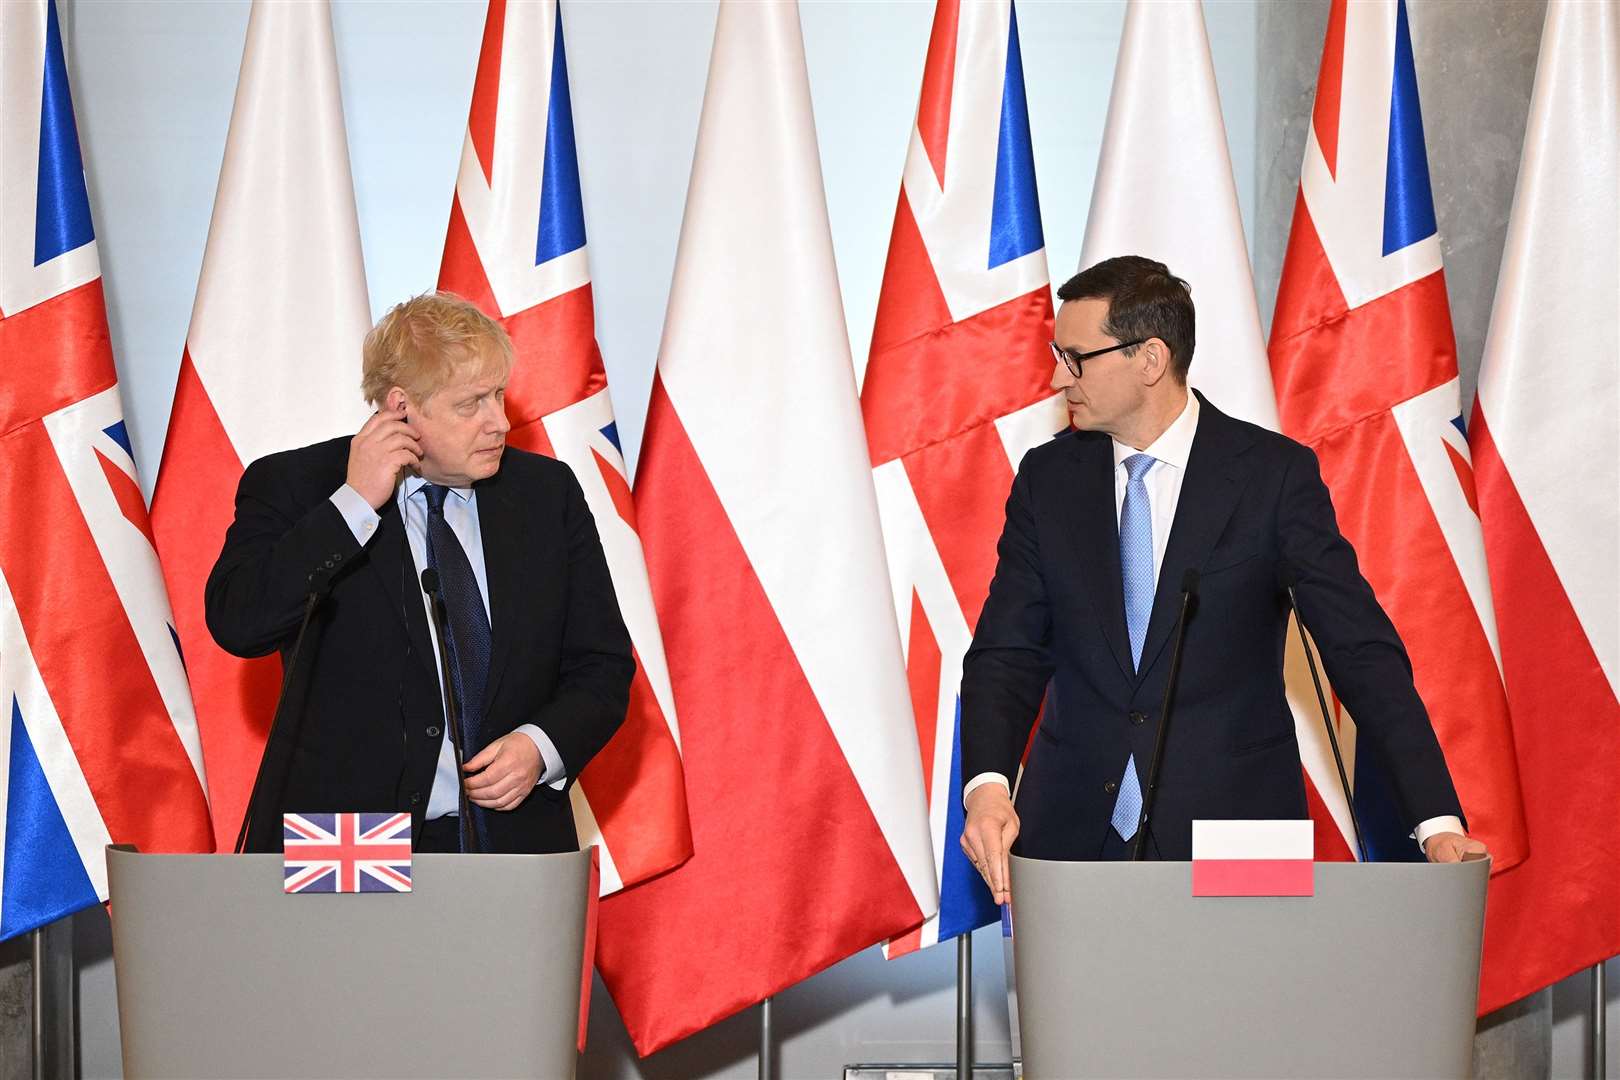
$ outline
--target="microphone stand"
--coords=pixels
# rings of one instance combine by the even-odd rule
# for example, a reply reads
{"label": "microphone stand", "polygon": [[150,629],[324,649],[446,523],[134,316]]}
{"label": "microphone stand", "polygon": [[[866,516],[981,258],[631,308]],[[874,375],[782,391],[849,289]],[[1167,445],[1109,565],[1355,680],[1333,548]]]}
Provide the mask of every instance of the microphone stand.
{"label": "microphone stand", "polygon": [[1145,847],[1144,843],[1153,806],[1157,795],[1163,755],[1172,716],[1188,617],[1197,597],[1199,575],[1197,569],[1189,568],[1184,573],[1181,586],[1181,602],[1167,683],[1161,709],[1161,717],[1150,767],[1145,795],[1132,850],[1132,861],[1143,861]]}
{"label": "microphone stand", "polygon": [[1295,580],[1292,568],[1285,565],[1280,570],[1281,582],[1288,596],[1312,678],[1323,722],[1331,747],[1361,861],[1370,862],[1360,828],[1335,728],[1331,719],[1302,613],[1298,605],[1295,590]]}
{"label": "microphone stand", "polygon": [[464,755],[461,721],[461,703],[455,687],[449,651],[450,634],[447,613],[442,596],[438,572],[433,567],[421,571],[421,586],[429,597],[438,649],[448,731],[455,761],[458,792],[458,818],[461,846],[463,853],[478,853],[479,846],[471,815],[471,807],[466,793],[463,773]]}
{"label": "microphone stand", "polygon": [[[276,705],[259,766],[234,848],[235,855],[244,853],[255,815],[255,810],[265,792],[272,753],[277,747],[278,736],[281,732],[289,700],[288,692],[293,683],[296,667],[313,614],[331,586],[331,572],[318,569],[309,575],[309,589],[305,598],[304,608],[293,648],[286,663]],[[285,789],[287,769],[282,766],[275,789],[278,803]]]}

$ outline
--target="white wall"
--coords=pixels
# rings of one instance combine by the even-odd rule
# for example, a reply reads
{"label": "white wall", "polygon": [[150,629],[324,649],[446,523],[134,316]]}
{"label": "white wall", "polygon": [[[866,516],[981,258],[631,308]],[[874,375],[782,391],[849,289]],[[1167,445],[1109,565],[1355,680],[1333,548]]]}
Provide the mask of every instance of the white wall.
{"label": "white wall", "polygon": [[[248,13],[246,0],[59,0],[118,361],[136,459],[148,492],[155,478],[212,205]],[[564,18],[600,337],[628,459],[636,458],[678,235],[715,18],[713,0],[566,3]],[[333,5],[357,202],[374,313],[435,284],[485,12],[480,2],[342,2]],[[864,363],[932,17],[931,3],[821,1],[804,4],[802,16],[831,220],[854,355]],[[1081,3],[1023,0],[1018,9],[1044,229],[1053,276],[1060,281],[1076,269],[1123,14],[1121,0]],[[846,1061],[953,1059],[954,953],[949,947],[889,964],[873,953],[854,958],[782,996],[778,1018],[783,1076],[835,1076]],[[637,1066],[599,989],[584,1076],[752,1076],[753,1018],[741,1016]],[[1245,0],[1206,0],[1206,10],[1246,224],[1254,208],[1256,8]],[[116,1017],[103,916],[79,919],[82,1061],[85,1076],[119,1075]],[[982,1058],[1008,1057],[999,939],[980,934],[978,1013]]]}

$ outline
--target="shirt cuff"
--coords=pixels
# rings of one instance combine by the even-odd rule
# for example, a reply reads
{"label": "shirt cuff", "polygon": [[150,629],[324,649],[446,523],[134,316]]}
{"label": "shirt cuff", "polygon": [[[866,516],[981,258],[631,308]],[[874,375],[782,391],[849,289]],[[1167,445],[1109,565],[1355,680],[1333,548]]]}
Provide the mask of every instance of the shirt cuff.
{"label": "shirt cuff", "polygon": [[1466,831],[1459,817],[1449,815],[1431,818],[1419,823],[1413,834],[1420,848],[1423,849],[1428,839],[1440,833],[1449,832],[1466,835]]}
{"label": "shirt cuff", "polygon": [[965,807],[967,799],[975,789],[987,783],[998,783],[1008,792],[1009,798],[1011,793],[1011,784],[1004,775],[994,772],[984,772],[975,776],[965,785],[962,798]]}
{"label": "shirt cuff", "polygon": [[566,785],[567,778],[564,764],[559,753],[551,739],[535,724],[523,724],[513,730],[523,733],[535,744],[541,755],[544,767],[535,786],[547,785],[560,792]]}
{"label": "shirt cuff", "polygon": [[375,535],[381,517],[358,492],[345,483],[330,496],[330,501],[339,512],[356,540],[363,547]]}

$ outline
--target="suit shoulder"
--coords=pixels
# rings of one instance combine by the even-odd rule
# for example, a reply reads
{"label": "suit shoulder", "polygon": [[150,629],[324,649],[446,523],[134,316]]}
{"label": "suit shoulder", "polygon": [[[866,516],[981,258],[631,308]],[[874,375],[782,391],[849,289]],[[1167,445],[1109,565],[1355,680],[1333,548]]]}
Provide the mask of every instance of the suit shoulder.
{"label": "suit shoulder", "polygon": [[271,453],[251,462],[244,471],[241,485],[250,487],[265,484],[301,486],[306,483],[323,484],[333,480],[334,487],[341,484],[346,471],[350,436],[342,436],[293,449]]}
{"label": "suit shoulder", "polygon": [[572,477],[572,468],[555,458],[508,445],[503,456],[501,470],[513,479],[532,480],[555,483],[565,482]]}
{"label": "suit shoulder", "polygon": [[1020,462],[1018,469],[1019,474],[1031,477],[1046,473],[1079,456],[1108,450],[1111,440],[1107,435],[1100,432],[1070,429],[1028,450]]}
{"label": "suit shoulder", "polygon": [[510,492],[525,488],[532,494],[537,492],[560,493],[567,499],[569,491],[577,493],[579,498],[583,498],[583,491],[571,467],[556,458],[508,446],[503,457],[498,482],[503,489]]}
{"label": "suit shoulder", "polygon": [[1228,438],[1246,446],[1248,450],[1280,465],[1290,466],[1306,460],[1314,460],[1315,454],[1310,448],[1288,436],[1281,433],[1219,412],[1219,422],[1228,428]]}

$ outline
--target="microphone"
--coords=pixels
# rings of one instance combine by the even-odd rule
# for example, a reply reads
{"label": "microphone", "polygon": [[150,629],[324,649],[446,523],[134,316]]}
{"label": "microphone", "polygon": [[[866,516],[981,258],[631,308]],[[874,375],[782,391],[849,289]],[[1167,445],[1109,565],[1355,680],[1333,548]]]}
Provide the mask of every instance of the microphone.
{"label": "microphone", "polygon": [[458,821],[462,852],[475,854],[480,848],[472,820],[472,814],[463,779],[464,749],[461,724],[462,714],[452,670],[449,650],[450,632],[438,571],[432,567],[422,570],[420,577],[421,587],[429,598],[433,617],[433,628],[437,643],[448,732],[454,755],[458,792]]}
{"label": "microphone", "polygon": [[1362,862],[1370,862],[1361,832],[1334,725],[1331,720],[1307,631],[1303,614],[1298,605],[1295,589],[1297,579],[1293,566],[1285,561],[1279,563],[1277,573],[1279,586],[1286,592],[1296,623],[1315,689],[1324,726],[1329,739],[1358,850]]}
{"label": "microphone", "polygon": [[1199,583],[1199,574],[1196,568],[1189,568],[1184,572],[1181,583],[1181,602],[1170,665],[1145,795],[1132,850],[1132,861],[1142,861],[1145,849],[1144,842],[1157,793],[1162,760],[1175,702],[1175,693],[1180,669],[1187,622],[1192,610],[1196,605]]}
{"label": "microphone", "polygon": [[234,848],[235,855],[244,853],[255,818],[255,809],[264,795],[271,772],[279,772],[275,784],[278,805],[285,788],[289,763],[281,761],[274,770],[271,764],[272,753],[278,749],[278,742],[290,698],[289,691],[293,684],[296,667],[314,612],[333,585],[333,569],[321,566],[308,575],[304,607],[294,644],[284,668],[283,676],[264,749]]}

